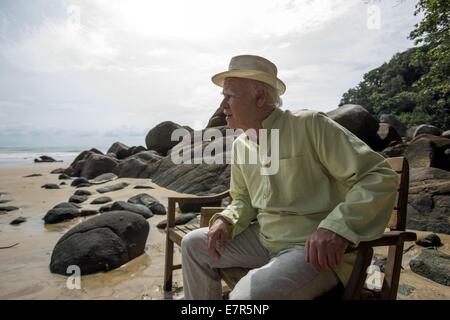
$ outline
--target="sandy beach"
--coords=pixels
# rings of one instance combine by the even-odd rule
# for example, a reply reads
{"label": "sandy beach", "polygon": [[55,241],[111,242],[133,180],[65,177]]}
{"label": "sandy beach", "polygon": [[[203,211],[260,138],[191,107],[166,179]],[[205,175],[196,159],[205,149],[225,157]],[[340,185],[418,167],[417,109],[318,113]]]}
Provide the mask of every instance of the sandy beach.
{"label": "sandy beach", "polygon": [[[172,294],[165,294],[162,289],[164,261],[165,235],[155,225],[166,217],[155,215],[148,220],[151,227],[144,254],[117,269],[108,272],[82,276],[81,281],[81,289],[68,289],[66,284],[68,277],[51,273],[49,267],[52,250],[60,237],[73,226],[92,217],[82,217],[69,221],[52,225],[45,225],[42,218],[49,209],[60,202],[66,202],[76,189],[70,186],[70,179],[61,189],[49,190],[40,187],[47,183],[61,183],[57,174],[49,174],[54,169],[67,166],[66,163],[35,164],[0,167],[0,193],[8,193],[3,195],[1,199],[12,199],[3,205],[19,206],[19,210],[0,214],[0,247],[15,246],[0,250],[0,299],[178,299],[183,297],[181,271],[174,271],[174,288]],[[413,243],[406,243],[405,250],[409,248],[404,256],[400,285],[414,288],[411,293],[399,290],[398,299],[450,299],[450,291],[444,286],[413,273],[409,267],[409,261],[420,253],[421,248]],[[122,178],[102,185],[106,186],[120,182],[127,182],[131,185],[124,189],[105,194],[116,200],[126,200],[134,195],[145,192],[155,197],[166,206],[168,196],[180,194],[160,187],[149,180]],[[450,235],[439,234],[444,245],[437,250],[449,254]],[[19,216],[26,217],[26,222],[16,226],[9,223]],[[156,189],[132,189],[137,184],[151,185]],[[94,193],[91,199],[98,195],[95,191],[99,186],[84,188]],[[387,248],[374,250],[376,254],[387,254]],[[83,208],[89,209],[97,206],[83,203]],[[175,263],[179,263],[180,255],[176,250]],[[430,232],[417,232],[419,238]],[[43,174],[36,177],[23,177],[31,174]]]}
{"label": "sandy beach", "polygon": [[[67,166],[67,163],[41,163],[27,165],[0,167],[0,193],[8,193],[1,198],[12,200],[4,204],[18,207],[21,209],[0,214],[0,248],[16,244],[13,248],[0,249],[0,299],[168,299],[180,297],[180,290],[176,288],[181,284],[181,271],[174,271],[174,295],[166,295],[162,289],[164,260],[165,234],[156,228],[156,224],[167,217],[156,215],[149,219],[150,231],[144,254],[117,269],[108,272],[82,276],[80,289],[69,290],[66,285],[67,277],[51,273],[49,269],[50,257],[55,244],[64,233],[75,225],[92,217],[82,217],[69,221],[52,225],[45,225],[42,217],[56,204],[67,201],[76,189],[70,186],[70,180],[59,189],[51,190],[40,188],[47,183],[61,183],[57,174],[49,174],[54,169]],[[116,201],[128,199],[134,195],[145,192],[155,197],[166,206],[168,196],[180,194],[173,191],[161,188],[147,180],[122,178],[102,185],[106,186],[120,182],[126,182],[130,184],[127,188],[105,194],[111,197]],[[9,225],[18,216],[26,217],[27,221],[19,225]],[[153,185],[156,189],[132,189],[137,184]],[[91,199],[99,194],[95,191],[99,186],[84,188],[94,193]],[[97,208],[101,205],[84,204],[83,208]],[[42,174],[42,176],[25,178],[29,174]],[[179,256],[176,252],[174,260],[178,262]]]}

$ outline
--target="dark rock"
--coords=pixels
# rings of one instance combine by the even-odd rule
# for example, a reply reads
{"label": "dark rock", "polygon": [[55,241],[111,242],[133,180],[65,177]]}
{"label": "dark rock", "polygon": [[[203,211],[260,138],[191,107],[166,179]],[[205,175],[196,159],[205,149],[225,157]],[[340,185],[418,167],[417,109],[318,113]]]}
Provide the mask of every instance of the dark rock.
{"label": "dark rock", "polygon": [[380,271],[381,272],[385,273],[386,265],[387,261],[387,257],[375,255],[373,259],[374,259],[373,263],[372,264],[378,267]]}
{"label": "dark rock", "polygon": [[75,208],[71,208],[65,207],[67,208],[54,208],[48,211],[46,215],[44,216],[43,220],[44,220],[46,224],[52,224],[61,222],[66,220],[70,220],[80,216],[80,212],[79,209]]}
{"label": "dark rock", "polygon": [[180,204],[179,207],[181,212],[184,213],[194,212],[198,213],[200,212],[202,207],[207,207],[205,206],[212,207],[217,207],[221,206],[221,202],[220,200],[215,202],[210,202],[195,204]]}
{"label": "dark rock", "polygon": [[121,183],[120,183],[113,185],[97,189],[96,191],[100,193],[103,193],[115,191],[123,189],[129,185],[128,183],[123,182]]}
{"label": "dark rock", "polygon": [[124,152],[122,151],[128,152],[129,148],[128,146],[120,142],[116,142],[108,149],[107,154],[112,153],[116,154],[116,155],[118,159],[123,159],[119,157],[119,153]]}
{"label": "dark rock", "polygon": [[378,121],[365,109],[362,106],[350,104],[346,104],[338,108],[327,113],[329,117],[350,131],[370,146],[375,150],[381,150],[378,146],[380,142],[377,133],[379,126]]}
{"label": "dark rock", "polygon": [[41,175],[43,174],[32,174],[24,176],[24,178],[33,177],[43,176]]}
{"label": "dark rock", "polygon": [[64,208],[72,208],[76,209],[81,208],[81,206],[72,202],[62,202],[64,203],[60,203],[53,207],[53,209]]}
{"label": "dark rock", "polygon": [[99,212],[102,213],[112,211],[112,203],[108,203],[110,204],[105,205],[101,207],[100,206]]}
{"label": "dark rock", "polygon": [[85,177],[88,179],[92,179],[104,173],[112,172],[114,168],[118,165],[118,161],[109,157],[91,153],[85,160],[85,162],[81,170],[80,176]]}
{"label": "dark rock", "polygon": [[83,188],[92,186],[92,184],[90,183],[82,183],[78,185],[77,184],[76,188]]}
{"label": "dark rock", "polygon": [[153,163],[158,161],[162,159],[163,157],[157,152],[153,150],[149,150],[147,151],[142,151],[133,155],[132,158],[137,159],[143,161],[147,163]]}
{"label": "dark rock", "polygon": [[101,215],[85,221],[76,226],[70,230],[59,240],[54,249],[52,254],[50,266],[51,272],[66,275],[67,268],[71,265],[79,265],[82,275],[103,271],[108,271],[116,268],[144,253],[145,245],[149,231],[149,224],[144,218],[134,213],[125,211],[111,212],[106,215]]}
{"label": "dark rock", "polygon": [[70,197],[69,202],[77,203],[81,203],[85,202],[88,198],[88,196],[82,195],[74,195]]}
{"label": "dark rock", "polygon": [[[194,213],[187,213],[175,217],[175,225],[182,225],[187,223],[196,218],[198,214]],[[167,224],[167,220],[164,220],[159,223],[158,223],[156,227],[160,229],[162,229],[166,228]]]}
{"label": "dark rock", "polygon": [[431,125],[423,124],[423,125],[416,126],[413,134],[413,138],[414,138],[421,134],[428,134],[437,136],[441,136],[442,132],[443,131],[436,127]]}
{"label": "dark rock", "polygon": [[164,215],[166,214],[166,210],[164,206],[155,198],[150,195],[143,193],[141,193],[129,199],[128,200],[129,203],[143,205],[150,209],[153,214],[160,215]]}
{"label": "dark rock", "polygon": [[218,108],[209,120],[207,125],[206,128],[217,127],[222,126],[226,126],[227,124],[225,115],[222,110],[221,108]]}
{"label": "dark rock", "polygon": [[102,174],[93,179],[92,179],[88,181],[92,184],[102,184],[111,181],[115,180],[119,177],[116,174],[112,173],[106,173]]}
{"label": "dark rock", "polygon": [[43,184],[45,185],[41,186],[41,188],[50,189],[60,189],[60,187],[56,184]]}
{"label": "dark rock", "polygon": [[154,187],[146,185],[137,185],[132,189],[154,189]]}
{"label": "dark rock", "polygon": [[100,213],[96,210],[88,209],[82,209],[80,215],[83,216],[89,216],[94,215]]}
{"label": "dark rock", "polygon": [[134,158],[130,158],[123,160],[119,165],[118,164],[114,170],[114,171],[119,177],[138,178],[139,178],[142,172],[146,169],[147,165],[147,163],[141,160]]}
{"label": "dark rock", "polygon": [[105,196],[101,196],[103,197],[99,197],[95,199],[90,203],[92,204],[102,204],[107,203],[112,201],[112,198]]}
{"label": "dark rock", "polygon": [[19,217],[15,219],[11,222],[9,223],[12,225],[18,225],[22,223],[27,221],[28,220],[24,217]]}
{"label": "dark rock", "polygon": [[410,266],[412,271],[420,275],[443,285],[450,286],[450,256],[432,249],[423,249],[419,256],[414,259],[410,261]]}
{"label": "dark rock", "polygon": [[153,215],[151,211],[145,206],[140,204],[136,204],[128,203],[124,201],[117,201],[112,204],[112,210],[117,211],[122,211],[120,210],[133,212],[141,215],[146,219],[151,218]]}
{"label": "dark rock", "polygon": [[75,187],[81,184],[89,184],[89,182],[86,178],[82,177],[78,178],[77,178],[72,181],[71,186],[75,186]]}
{"label": "dark rock", "polygon": [[409,296],[416,288],[412,286],[405,284],[399,284],[398,291],[401,294],[407,296]]}
{"label": "dark rock", "polygon": [[415,243],[423,247],[429,248],[433,247],[437,247],[442,246],[441,240],[437,234],[430,234],[425,237],[417,240],[416,241]]}
{"label": "dark rock", "polygon": [[385,157],[396,157],[403,156],[408,145],[404,143],[397,143],[397,144],[389,146],[383,150],[383,155],[384,153]]}
{"label": "dark rock", "polygon": [[406,132],[407,128],[406,127],[398,118],[393,115],[382,114],[380,117],[380,122],[382,123],[386,123],[394,127],[398,134],[399,134],[402,136],[404,136]]}
{"label": "dark rock", "polygon": [[66,182],[61,182],[60,185],[67,185]]}
{"label": "dark rock", "polygon": [[76,190],[74,194],[75,195],[82,196],[84,195],[88,196],[92,195],[92,192],[91,192],[87,190]]}
{"label": "dark rock", "polygon": [[420,135],[411,141],[405,152],[405,157],[409,160],[410,167],[414,168],[423,167],[433,167],[446,170],[450,170],[450,163],[444,152],[447,148],[450,148],[450,139],[426,134]]}
{"label": "dark rock", "polygon": [[45,162],[61,162],[63,161],[58,161],[51,157],[44,155],[42,157],[41,155],[38,159],[34,159],[34,162],[38,163]]}
{"label": "dark rock", "polygon": [[54,174],[62,174],[64,173],[66,169],[62,168],[58,168],[53,170],[49,173]]}
{"label": "dark rock", "polygon": [[0,211],[8,211],[6,212],[17,210],[20,208],[13,206],[0,206]]}
{"label": "dark rock", "polygon": [[8,199],[2,199],[1,201],[0,199],[0,204],[6,203],[12,201]]}
{"label": "dark rock", "polygon": [[72,178],[68,175],[64,173],[60,174],[60,176],[59,174],[58,179],[63,180],[71,179]]}
{"label": "dark rock", "polygon": [[380,143],[381,148],[383,149],[387,147],[393,143],[397,143],[402,142],[402,140],[400,136],[395,129],[395,128],[390,125],[386,123],[380,123],[379,126],[377,133],[381,140]]}
{"label": "dark rock", "polygon": [[182,129],[188,132],[179,125],[170,121],[166,121],[159,124],[150,130],[145,139],[146,143],[147,149],[154,150],[163,155],[166,155],[169,150],[180,141],[172,141],[171,136],[174,131],[178,129]]}

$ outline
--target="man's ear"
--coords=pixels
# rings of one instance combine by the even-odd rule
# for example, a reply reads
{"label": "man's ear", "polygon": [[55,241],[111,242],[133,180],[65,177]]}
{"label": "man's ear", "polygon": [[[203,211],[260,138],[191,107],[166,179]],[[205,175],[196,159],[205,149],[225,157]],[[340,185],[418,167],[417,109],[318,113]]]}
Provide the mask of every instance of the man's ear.
{"label": "man's ear", "polygon": [[257,107],[261,108],[266,105],[266,103],[268,99],[268,91],[266,88],[263,88],[259,89],[257,94],[256,97],[256,101]]}

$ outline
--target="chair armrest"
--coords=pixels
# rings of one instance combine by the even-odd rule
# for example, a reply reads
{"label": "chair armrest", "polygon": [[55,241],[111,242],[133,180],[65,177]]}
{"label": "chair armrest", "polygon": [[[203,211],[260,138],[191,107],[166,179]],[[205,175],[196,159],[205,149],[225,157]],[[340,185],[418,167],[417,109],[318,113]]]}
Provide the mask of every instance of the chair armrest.
{"label": "chair armrest", "polygon": [[219,200],[221,200],[229,196],[229,191],[225,191],[225,192],[219,194],[208,196],[178,196],[170,197],[168,198],[169,204],[172,200],[172,202],[182,204],[195,204],[202,203],[215,202]]}
{"label": "chair armrest", "polygon": [[359,250],[359,249],[376,247],[383,246],[388,246],[397,245],[405,242],[406,241],[416,241],[417,237],[416,233],[412,232],[404,231],[390,231],[385,233],[379,238],[374,240],[361,242],[357,247],[351,247],[346,250],[346,254],[347,253]]}
{"label": "chair armrest", "polygon": [[224,207],[202,207],[200,215],[200,227],[207,227],[209,226],[209,222],[212,216],[216,213],[223,211],[226,208]]}
{"label": "chair armrest", "polygon": [[169,197],[168,200],[167,221],[167,225],[166,229],[170,228],[175,226],[175,211],[176,203],[183,204],[205,204],[218,201],[229,196],[229,191],[226,191],[219,194],[214,195],[210,196],[177,196]]}

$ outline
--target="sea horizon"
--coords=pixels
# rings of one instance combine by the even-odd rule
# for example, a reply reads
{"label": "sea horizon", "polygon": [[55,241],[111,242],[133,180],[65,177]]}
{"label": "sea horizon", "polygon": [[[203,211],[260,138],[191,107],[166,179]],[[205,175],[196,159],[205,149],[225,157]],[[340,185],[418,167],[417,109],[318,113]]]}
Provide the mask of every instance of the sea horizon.
{"label": "sea horizon", "polygon": [[[35,163],[34,160],[44,155],[54,158],[56,160],[68,165],[73,161],[78,154],[85,150],[88,150],[94,147],[78,146],[24,146],[26,147],[18,146],[0,146],[0,166],[8,166],[32,164]],[[108,147],[95,147],[104,153],[108,150]]]}

